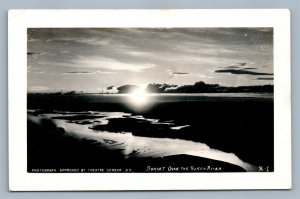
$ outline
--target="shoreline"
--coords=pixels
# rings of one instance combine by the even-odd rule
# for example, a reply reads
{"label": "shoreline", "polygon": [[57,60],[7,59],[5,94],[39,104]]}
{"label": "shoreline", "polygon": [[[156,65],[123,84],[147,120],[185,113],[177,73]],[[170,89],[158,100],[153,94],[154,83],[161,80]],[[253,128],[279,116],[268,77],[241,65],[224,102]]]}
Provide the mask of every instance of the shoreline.
{"label": "shoreline", "polygon": [[[35,134],[39,134],[37,138],[33,138],[32,135],[28,136],[30,144],[36,144],[36,149],[33,151],[39,150],[38,154],[33,155],[31,151],[27,152],[29,157],[28,162],[28,172],[33,173],[73,173],[87,172],[89,173],[103,173],[126,172],[144,173],[171,172],[241,172],[246,171],[240,167],[224,162],[196,156],[182,154],[160,157],[138,157],[134,156],[126,158],[120,150],[110,150],[94,140],[81,139],[71,136],[60,128],[53,126],[49,128],[52,122],[44,120],[43,125],[38,125],[32,121],[28,121],[30,134]],[[40,141],[40,139],[49,139],[54,143],[49,145],[45,148],[36,143]],[[40,128],[52,129],[51,130],[40,132],[34,132],[33,128]],[[160,170],[152,168],[166,168]],[[113,169],[119,170],[115,172]]]}

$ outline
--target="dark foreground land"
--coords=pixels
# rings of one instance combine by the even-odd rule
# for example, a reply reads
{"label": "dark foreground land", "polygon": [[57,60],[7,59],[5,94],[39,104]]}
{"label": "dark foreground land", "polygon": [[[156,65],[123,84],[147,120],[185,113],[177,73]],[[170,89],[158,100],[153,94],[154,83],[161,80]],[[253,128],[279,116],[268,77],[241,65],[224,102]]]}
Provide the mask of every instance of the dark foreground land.
{"label": "dark foreground land", "polygon": [[229,172],[244,171],[242,168],[228,163],[192,156],[182,154],[164,157],[162,158],[139,158],[135,157],[125,158],[121,151],[107,149],[97,142],[93,140],[83,139],[72,137],[65,133],[62,128],[58,128],[49,120],[45,119],[39,124],[38,124],[28,120],[28,172]]}
{"label": "dark foreground land", "polygon": [[[43,112],[50,112],[54,110],[67,111],[119,111],[142,115],[148,118],[154,118],[163,121],[173,120],[182,125],[191,125],[186,132],[178,137],[169,132],[162,131],[158,134],[145,128],[145,131],[131,121],[114,120],[114,126],[107,125],[105,130],[117,130],[109,128],[130,128],[137,128],[135,132],[138,136],[155,137],[167,137],[184,139],[202,142],[213,148],[228,152],[232,152],[245,162],[268,169],[263,171],[273,171],[273,138],[273,112],[273,99],[259,98],[236,98],[204,97],[195,99],[189,98],[177,100],[161,99],[147,109],[137,110],[115,98],[108,99],[93,95],[82,95],[28,94],[28,109],[39,109]],[[37,124],[29,120],[28,125],[28,171],[34,173],[33,169],[90,168],[119,168],[124,172],[166,172],[169,165],[172,172],[194,172],[191,168],[185,171],[171,168],[182,168],[192,166],[201,170],[197,172],[220,172],[217,168],[222,167],[221,172],[243,171],[240,167],[223,162],[185,155],[170,156],[162,158],[131,158],[125,159],[120,151],[106,149],[93,140],[81,140],[67,135],[62,128],[58,128],[49,120],[44,120],[42,124]],[[108,170],[102,172],[114,172]]]}

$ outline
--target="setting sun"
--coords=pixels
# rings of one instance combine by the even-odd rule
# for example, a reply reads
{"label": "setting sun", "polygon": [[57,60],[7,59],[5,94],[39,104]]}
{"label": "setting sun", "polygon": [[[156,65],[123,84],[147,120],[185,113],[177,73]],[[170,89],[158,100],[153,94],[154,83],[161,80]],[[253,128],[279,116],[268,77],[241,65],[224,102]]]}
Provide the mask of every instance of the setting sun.
{"label": "setting sun", "polygon": [[139,88],[141,87],[134,89],[130,94],[129,92],[129,97],[133,104],[134,103],[136,105],[143,105],[147,103],[148,99],[148,95],[147,91],[143,88]]}

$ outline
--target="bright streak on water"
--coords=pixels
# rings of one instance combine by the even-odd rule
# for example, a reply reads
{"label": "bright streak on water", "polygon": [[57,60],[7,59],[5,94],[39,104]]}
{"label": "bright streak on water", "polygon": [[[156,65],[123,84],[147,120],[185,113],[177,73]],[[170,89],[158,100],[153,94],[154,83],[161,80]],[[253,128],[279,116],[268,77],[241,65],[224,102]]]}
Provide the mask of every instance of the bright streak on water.
{"label": "bright streak on water", "polygon": [[[88,128],[94,124],[85,125],[73,123],[69,123],[64,120],[59,119],[54,119],[57,126],[62,127],[68,132],[77,137],[95,140],[110,149],[122,149],[125,157],[135,156],[140,157],[161,157],[182,154],[190,155],[212,159],[230,163],[241,167],[248,171],[257,171],[257,167],[241,160],[233,153],[228,153],[215,149],[211,149],[210,147],[203,143],[179,139],[161,138],[154,138],[134,136],[129,132],[119,133],[115,133],[103,131],[98,131]],[[103,124],[107,124],[107,118],[121,118],[129,114],[118,112],[117,113],[111,112],[102,112],[98,115],[107,115],[103,118],[96,118]],[[45,116],[51,117],[61,115],[59,114],[46,114]]]}

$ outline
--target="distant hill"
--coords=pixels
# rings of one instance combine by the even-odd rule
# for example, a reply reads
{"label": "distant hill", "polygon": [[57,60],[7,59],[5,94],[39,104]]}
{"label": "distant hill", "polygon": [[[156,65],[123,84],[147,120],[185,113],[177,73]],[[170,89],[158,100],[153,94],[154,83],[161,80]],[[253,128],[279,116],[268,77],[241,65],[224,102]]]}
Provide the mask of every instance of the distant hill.
{"label": "distant hill", "polygon": [[[185,85],[181,86],[165,84],[158,84],[154,83],[148,84],[146,88],[147,92],[152,93],[273,93],[274,91],[274,86],[272,85],[268,85],[248,86],[228,87],[217,85],[219,84],[207,84],[202,81],[198,81],[200,82],[197,82],[193,85]],[[134,89],[138,87],[139,86],[133,85],[124,85],[117,88],[119,94],[120,93],[128,93],[132,91]]]}

